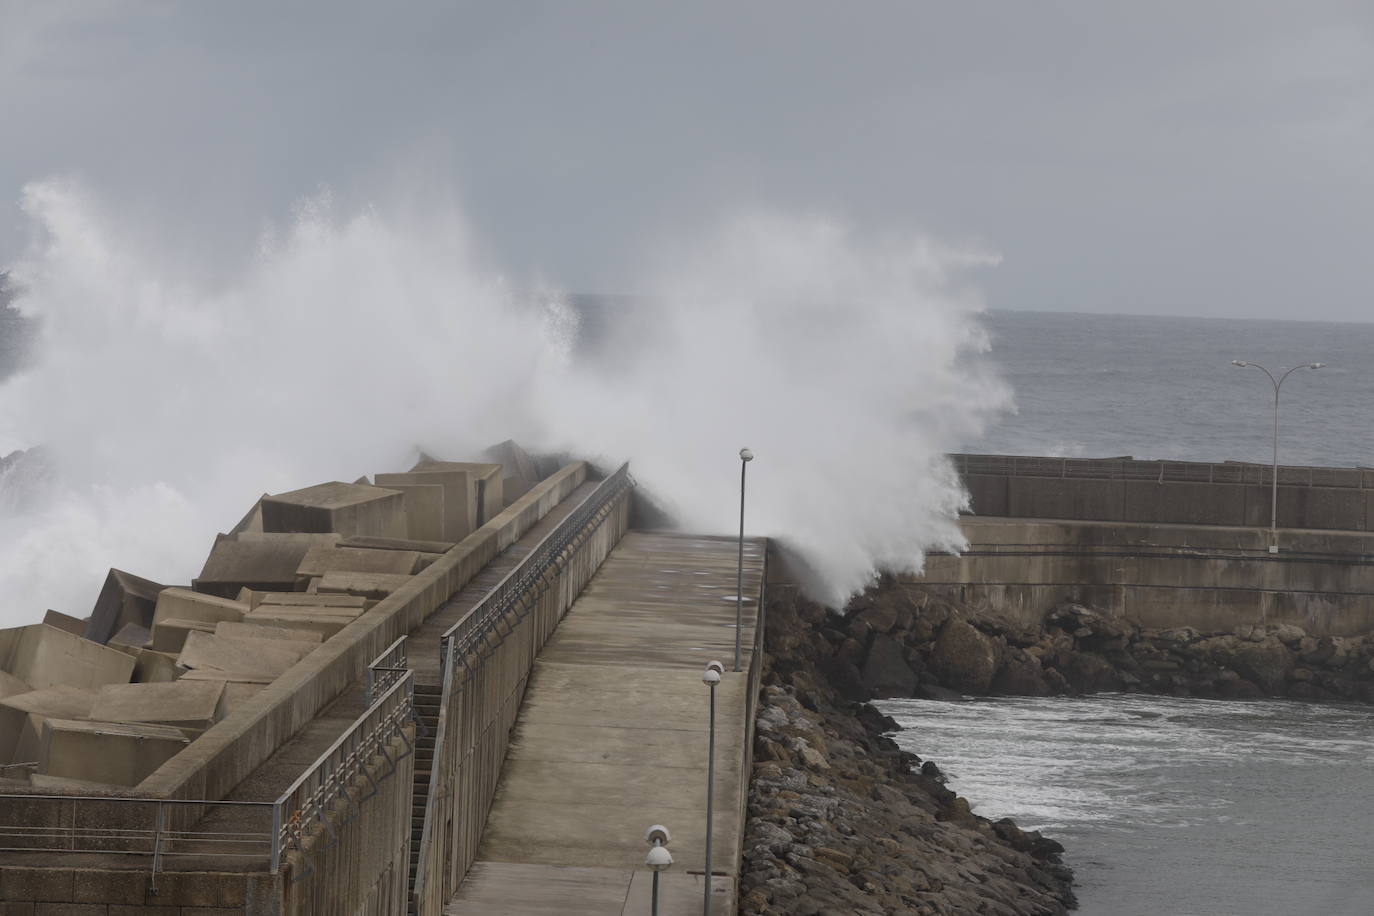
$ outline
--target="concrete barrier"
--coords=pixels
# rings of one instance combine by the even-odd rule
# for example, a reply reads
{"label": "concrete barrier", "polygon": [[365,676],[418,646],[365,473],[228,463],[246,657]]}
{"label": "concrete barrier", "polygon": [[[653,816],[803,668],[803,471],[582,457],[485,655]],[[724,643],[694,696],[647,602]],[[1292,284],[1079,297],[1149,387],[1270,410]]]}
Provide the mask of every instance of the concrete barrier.
{"label": "concrete barrier", "polygon": [[1007,479],[1008,495],[1008,515],[1015,517],[1084,519],[1093,520],[1120,520],[1124,517],[1125,481],[1089,479],[1073,480],[1031,477],[1013,477]]}
{"label": "concrete barrier", "polygon": [[407,634],[478,573],[497,554],[512,544],[587,478],[587,464],[577,461],[556,472],[381,602],[349,624],[279,678],[245,702],[138,785],[140,794],[156,797],[191,799],[221,799],[361,674],[370,660],[402,635]]}

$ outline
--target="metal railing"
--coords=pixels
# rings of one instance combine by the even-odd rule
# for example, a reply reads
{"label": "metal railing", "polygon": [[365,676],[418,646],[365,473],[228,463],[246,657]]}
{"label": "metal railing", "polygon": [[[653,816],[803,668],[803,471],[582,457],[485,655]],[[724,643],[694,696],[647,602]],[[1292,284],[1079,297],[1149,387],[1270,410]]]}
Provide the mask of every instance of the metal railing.
{"label": "metal railing", "polygon": [[[1236,462],[1214,463],[1140,460],[1129,458],[1091,459],[1033,456],[954,454],[949,456],[960,475],[1028,476],[1039,477],[1138,480],[1161,482],[1189,482],[1255,485],[1272,485],[1274,476],[1271,466]],[[1374,488],[1374,472],[1367,469],[1300,466],[1279,466],[1278,483],[1284,486],[1331,487],[1361,489]]]}
{"label": "metal railing", "polygon": [[[320,849],[328,849],[337,841],[337,828],[357,816],[360,804],[377,793],[380,782],[395,773],[397,762],[414,753],[414,746],[404,729],[415,720],[412,672],[406,671],[308,768],[278,798],[273,807],[273,835],[276,839],[272,852],[271,870],[277,872],[285,853],[294,848],[305,858],[306,869],[293,876],[293,882],[313,872],[304,844],[305,836],[317,829],[322,830],[329,838]],[[341,823],[333,823],[329,816],[331,805],[342,800],[348,812]],[[369,764],[377,756],[384,758],[389,767],[379,778],[372,775]],[[406,749],[392,758],[387,748],[399,736]],[[355,797],[352,787],[364,782],[368,787]]]}
{"label": "metal railing", "polygon": [[[634,485],[626,463],[599,484],[595,492],[551,532],[467,614],[442,634],[440,644],[441,664],[447,666],[455,657],[465,665],[465,677],[470,677],[473,669],[467,658],[474,651],[479,658],[487,655],[493,642],[505,640],[498,623],[513,612],[520,619],[543,593],[538,584],[550,567],[560,574],[567,557],[595,527],[597,516],[604,516],[613,500]],[[537,592],[532,599],[528,597],[532,589]]]}
{"label": "metal railing", "polygon": [[[168,858],[255,859],[268,863],[275,861],[271,824],[276,807],[270,802],[153,799],[109,796],[81,796],[14,794],[0,796],[0,811],[5,812],[0,827],[0,852],[53,854],[57,853],[143,856],[151,859],[150,888],[156,892],[156,878]],[[228,811],[238,820],[261,825],[260,829],[214,829],[201,823],[207,815]],[[22,818],[24,823],[9,823],[10,818]],[[197,829],[186,828],[182,823],[194,824]]]}
{"label": "metal railing", "polygon": [[369,707],[377,697],[403,678],[408,668],[408,661],[405,647],[407,636],[403,635],[390,645],[368,665],[365,682],[365,698]]}
{"label": "metal railing", "polygon": [[412,899],[414,911],[424,916],[438,912],[464,875],[475,852],[504,758],[506,745],[535,656],[556,627],[565,606],[548,598],[552,589],[560,588],[559,597],[570,603],[583,582],[566,583],[561,577],[588,539],[604,528],[606,520],[619,510],[628,518],[624,499],[634,484],[626,464],[600,483],[594,492],[537,544],[481,601],[441,636],[442,695]]}

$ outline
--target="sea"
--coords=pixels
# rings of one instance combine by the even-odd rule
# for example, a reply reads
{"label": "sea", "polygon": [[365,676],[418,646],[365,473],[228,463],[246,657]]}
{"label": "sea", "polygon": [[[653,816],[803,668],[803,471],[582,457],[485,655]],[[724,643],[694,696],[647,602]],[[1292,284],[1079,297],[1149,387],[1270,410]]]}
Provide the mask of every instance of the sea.
{"label": "sea", "polygon": [[[1092,916],[1280,914],[1374,914],[1374,711],[1362,707],[1279,702],[1222,702],[1129,696],[981,700],[962,702],[890,701],[884,705],[903,727],[896,740],[945,769],[953,786],[985,817],[1009,817],[1060,840],[1077,875],[1081,912]],[[991,361],[1016,393],[1017,409],[960,450],[1009,454],[1269,462],[1274,444],[1274,390],[1261,369],[1234,367],[1231,360],[1248,360],[1275,371],[1321,361],[1325,368],[1297,370],[1282,384],[1278,459],[1285,464],[1374,465],[1374,325],[993,311],[986,315]],[[19,364],[28,327],[0,306],[0,379]]]}
{"label": "sea", "polygon": [[[1279,701],[1226,701],[1109,695],[1086,698],[1003,698],[948,702],[891,699],[881,706],[900,723],[899,744],[944,768],[951,786],[987,818],[1011,817],[1060,841],[1076,874],[1081,913],[1091,916],[1236,916],[1240,914],[1370,916],[1374,907],[1374,710],[1361,706]],[[1279,462],[1334,466],[1374,466],[1374,324],[994,312],[987,316],[994,361],[1016,392],[1018,411],[963,448],[971,452],[1098,457],[1129,455],[1149,459],[1271,461],[1274,447],[1274,386],[1260,369],[1233,366],[1232,359],[1258,363],[1275,373],[1320,361],[1323,369],[1297,369],[1279,388]]]}

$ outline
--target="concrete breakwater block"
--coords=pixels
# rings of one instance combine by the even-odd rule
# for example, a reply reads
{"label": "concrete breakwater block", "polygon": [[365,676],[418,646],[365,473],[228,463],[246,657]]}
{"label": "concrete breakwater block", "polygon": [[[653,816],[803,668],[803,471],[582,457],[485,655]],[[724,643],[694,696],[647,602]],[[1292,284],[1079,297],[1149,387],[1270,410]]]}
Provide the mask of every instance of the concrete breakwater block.
{"label": "concrete breakwater block", "polygon": [[268,639],[310,643],[318,644],[324,640],[322,634],[314,631],[297,628],[286,628],[246,622],[221,622],[216,627],[214,635],[235,638]]}
{"label": "concrete breakwater block", "polygon": [[128,649],[133,648],[142,648],[150,646],[152,638],[151,628],[146,627],[135,624],[125,624],[107,643],[112,648]]}
{"label": "concrete breakwater block", "polygon": [[185,646],[178,658],[178,664],[190,669],[275,678],[287,670],[308,653],[318,647],[317,642],[227,637],[195,632],[188,634]]}
{"label": "concrete breakwater block", "polygon": [[113,568],[109,572],[86,626],[84,637],[98,643],[105,643],[126,624],[132,623],[147,628],[151,627],[152,617],[157,597],[165,585]]}
{"label": "concrete breakwater block", "polygon": [[264,605],[246,617],[244,622],[282,628],[298,629],[314,632],[324,640],[329,639],[362,614],[362,608],[286,606]]}
{"label": "concrete breakwater block", "polygon": [[150,648],[158,652],[175,654],[181,651],[190,632],[215,633],[217,622],[201,620],[186,620],[175,618],[169,618],[154,625]]}
{"label": "concrete breakwater block", "polygon": [[360,573],[341,571],[326,572],[319,580],[317,590],[318,595],[345,594],[380,600],[410,581],[412,577],[408,575],[377,573]]}
{"label": "concrete breakwater block", "polygon": [[61,685],[88,687],[112,683],[128,683],[133,672],[134,660],[128,654],[45,624],[37,624],[24,627],[0,630],[0,669],[37,688]]}
{"label": "concrete breakwater block", "polygon": [[0,763],[8,764],[38,761],[42,724],[47,718],[78,719],[88,718],[96,697],[96,691],[63,686],[59,686],[16,694],[0,699]]}
{"label": "concrete breakwater block", "polygon": [[406,523],[406,537],[417,539],[443,539],[445,532],[445,520],[446,514],[444,488],[436,483],[417,483],[392,480],[386,484],[387,489],[396,490],[402,494]]}
{"label": "concrete breakwater block", "polygon": [[336,544],[340,535],[325,533],[244,533],[220,536],[216,541],[199,576],[192,583],[193,591],[234,599],[243,588],[265,591],[293,591],[296,583],[296,570],[311,547]]}
{"label": "concrete breakwater block", "polygon": [[40,772],[52,777],[130,787],[136,785],[191,742],[179,729],[170,726],[70,720],[51,718],[44,722],[38,760]]}
{"label": "concrete breakwater block", "polygon": [[217,681],[173,681],[164,683],[109,685],[100,689],[90,710],[90,718],[98,721],[161,724],[183,729],[202,731],[214,723],[224,689],[224,683]]}
{"label": "concrete breakwater block", "polygon": [[[476,484],[471,474],[463,470],[427,470],[402,473],[380,473],[374,476],[378,485],[388,488],[438,486],[442,492],[442,526],[438,539],[455,543],[463,539],[474,529],[477,515],[477,497]],[[409,537],[409,533],[402,533],[398,537]]]}
{"label": "concrete breakwater block", "polygon": [[175,652],[165,652],[144,648],[137,651],[134,681],[140,684],[169,682],[176,680],[186,673],[186,669],[177,664]]}
{"label": "concrete breakwater block", "polygon": [[87,625],[86,621],[48,608],[41,623],[61,629],[78,636],[84,636]]}
{"label": "concrete breakwater block", "polygon": [[402,493],[382,487],[334,481],[302,489],[265,497],[261,501],[264,532],[332,532],[347,536],[356,535],[371,535],[391,537],[406,537],[406,521]]}
{"label": "concrete breakwater block", "polygon": [[346,609],[364,609],[368,600],[360,596],[339,595],[322,595],[297,592],[255,592],[249,591],[239,599],[247,598],[251,609],[256,610],[264,606],[287,607],[334,607]]}
{"label": "concrete breakwater block", "polygon": [[171,619],[204,621],[212,624],[227,620],[234,621],[239,620],[251,609],[248,605],[229,598],[197,592],[190,589],[173,587],[165,589],[159,596],[154,613],[154,628],[163,620]]}
{"label": "concrete breakwater block", "polygon": [[503,467],[500,463],[448,461],[424,458],[411,469],[411,473],[437,472],[463,472],[468,474],[470,479],[471,504],[474,510],[470,518],[472,531],[486,523],[503,509]]}
{"label": "concrete breakwater block", "polygon": [[413,575],[419,568],[419,553],[414,551],[384,550],[330,546],[315,546],[306,554],[297,570],[298,578],[317,578],[334,571],[407,575]]}

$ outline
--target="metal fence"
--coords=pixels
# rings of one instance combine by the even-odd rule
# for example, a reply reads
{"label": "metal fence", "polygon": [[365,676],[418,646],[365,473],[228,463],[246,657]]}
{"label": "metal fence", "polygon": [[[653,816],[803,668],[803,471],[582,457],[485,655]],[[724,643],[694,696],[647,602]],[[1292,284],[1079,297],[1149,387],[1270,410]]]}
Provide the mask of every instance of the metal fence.
{"label": "metal fence", "polygon": [[368,665],[365,681],[365,695],[367,704],[371,705],[375,699],[404,677],[408,667],[408,661],[406,653],[406,641],[407,637],[403,635],[389,646]]}
{"label": "metal fence", "polygon": [[[156,878],[170,858],[198,858],[213,862],[225,859],[256,859],[266,864],[275,860],[271,828],[275,806],[271,802],[257,802],[155,799],[108,796],[68,796],[25,794],[0,796],[0,852],[43,854],[45,861],[55,854],[88,854],[147,857],[151,860],[150,887],[156,891]],[[239,829],[199,826],[207,815],[227,814]],[[197,830],[182,825],[187,823],[196,824]]]}
{"label": "metal fence", "polygon": [[[305,859],[306,868],[292,880],[298,880],[312,872],[304,841],[313,831],[320,830],[328,837],[323,848],[327,848],[337,840],[338,825],[330,819],[331,808],[341,800],[346,808],[345,822],[358,814],[359,805],[376,794],[379,782],[395,773],[397,761],[413,754],[414,746],[404,729],[415,720],[413,672],[405,671],[369,707],[276,801],[273,808],[273,835],[275,839],[271,867],[276,873],[286,852],[295,848]],[[368,764],[378,756],[384,758],[389,767],[379,778],[372,774]],[[398,736],[406,748],[394,757],[387,750]],[[364,783],[369,786],[356,795],[353,787]]]}
{"label": "metal fence", "polygon": [[[1122,458],[1088,459],[1034,456],[955,454],[949,456],[960,475],[1027,476],[1039,477],[1138,480],[1161,482],[1221,483],[1271,486],[1274,479],[1273,466],[1247,463],[1218,463],[1151,461]],[[1278,484],[1288,486],[1357,488],[1374,488],[1374,469],[1297,466],[1279,466]]]}
{"label": "metal fence", "polygon": [[421,916],[438,915],[473,861],[500,773],[509,738],[534,660],[567,609],[628,525],[628,494],[633,485],[627,464],[601,482],[589,498],[542,539],[511,572],[441,638],[443,670],[442,697],[413,894],[414,911]]}

